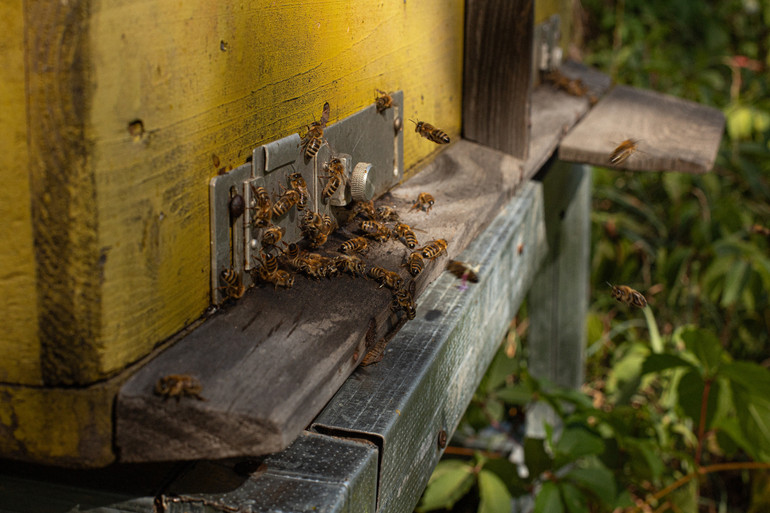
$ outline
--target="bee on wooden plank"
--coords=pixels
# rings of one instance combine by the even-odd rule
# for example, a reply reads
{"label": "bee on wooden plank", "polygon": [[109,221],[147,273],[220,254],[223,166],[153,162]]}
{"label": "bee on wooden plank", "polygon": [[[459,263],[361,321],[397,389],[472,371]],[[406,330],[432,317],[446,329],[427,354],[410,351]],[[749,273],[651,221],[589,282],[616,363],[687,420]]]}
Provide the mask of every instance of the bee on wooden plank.
{"label": "bee on wooden plank", "polygon": [[424,268],[424,261],[422,255],[419,251],[417,251],[410,254],[406,259],[405,263],[401,265],[407,268],[410,274],[415,277],[420,274]]}
{"label": "bee on wooden plank", "polygon": [[423,137],[437,144],[448,144],[450,140],[449,136],[443,131],[426,122],[421,121],[409,120],[416,124],[415,132],[419,133]]}
{"label": "bee on wooden plank", "polygon": [[647,302],[644,295],[628,286],[622,285],[613,285],[609,283],[608,284],[611,288],[611,294],[613,298],[620,302],[640,308],[643,308],[647,306]]}
{"label": "bee on wooden plank", "polygon": [[367,237],[377,240],[379,242],[385,242],[391,237],[391,230],[385,225],[377,221],[369,220],[361,221],[360,227],[362,231],[364,231]]}
{"label": "bee on wooden plank", "polygon": [[330,113],[330,107],[328,102],[325,101],[320,121],[315,121],[307,127],[307,133],[302,137],[301,144],[302,150],[304,155],[307,160],[314,158],[325,142],[323,135]]}
{"label": "bee on wooden plank", "polygon": [[416,315],[416,305],[414,301],[415,283],[413,279],[409,284],[396,290],[391,304],[391,309],[396,312],[400,309],[404,310],[409,320],[413,320]]}
{"label": "bee on wooden plank", "polygon": [[419,249],[423,257],[431,260],[435,259],[447,250],[447,244],[446,240],[442,239],[438,239],[430,242],[422,248]]}
{"label": "bee on wooden plank", "polygon": [[397,212],[394,207],[384,205],[377,208],[375,214],[378,220],[382,222],[393,221],[399,221],[399,216]]}
{"label": "bee on wooden plank", "polygon": [[304,210],[306,207],[308,201],[309,195],[306,182],[300,173],[296,172],[289,175],[289,182],[292,188],[299,193],[299,198],[297,202],[297,206],[298,210]]}
{"label": "bee on wooden plank", "polygon": [[544,80],[553,84],[556,88],[564,91],[573,96],[580,97],[584,96],[588,93],[588,89],[580,78],[571,79],[562,74],[558,69],[554,69],[544,76]]}
{"label": "bee on wooden plank", "polygon": [[284,190],[284,191],[274,203],[272,213],[274,217],[279,217],[285,214],[292,206],[297,205],[300,200],[300,193],[293,189]]}
{"label": "bee on wooden plank", "polygon": [[435,203],[434,197],[430,194],[426,192],[423,192],[419,194],[417,199],[410,209],[411,210],[418,209],[427,213],[429,213],[429,211]]}
{"label": "bee on wooden plank", "polygon": [[393,290],[399,289],[403,283],[403,278],[397,273],[378,266],[373,266],[368,269],[368,276],[376,281],[380,282],[379,288],[386,286]]}
{"label": "bee on wooden plank", "polygon": [[368,243],[367,239],[363,236],[359,236],[348,240],[342,244],[339,250],[340,252],[348,254],[353,253],[363,253],[367,251],[368,247]]}
{"label": "bee on wooden plank", "polygon": [[395,238],[402,238],[407,247],[411,249],[415,248],[418,244],[418,240],[414,231],[410,226],[405,223],[397,223],[393,229],[393,233],[395,236]]}
{"label": "bee on wooden plank", "polygon": [[339,272],[346,272],[354,276],[366,276],[366,268],[364,263],[357,255],[338,255],[333,260],[333,264]]}
{"label": "bee on wooden plank", "polygon": [[461,280],[461,285],[458,287],[462,290],[466,290],[468,287],[467,282],[478,283],[479,279],[478,274],[479,266],[472,266],[464,262],[450,259],[447,264],[446,268],[455,276]]}
{"label": "bee on wooden plank", "polygon": [[356,201],[353,207],[353,211],[354,211],[356,215],[359,215],[365,219],[370,220],[376,220],[377,216],[374,206],[373,201]]}
{"label": "bee on wooden plank", "polygon": [[183,374],[174,374],[160,378],[154,388],[154,393],[159,396],[162,396],[164,400],[174,397],[178,403],[182,397],[191,397],[204,402],[206,400],[200,395],[203,388],[199,381],[194,376]]}
{"label": "bee on wooden plank", "polygon": [[393,100],[390,94],[382,90],[376,89],[376,91],[379,95],[375,101],[376,109],[378,114],[393,106],[394,104]]}
{"label": "bee on wooden plank", "polygon": [[639,141],[635,139],[626,139],[617,146],[609,156],[609,162],[614,166],[620,165],[628,159],[632,155],[638,151],[638,145]]}
{"label": "bee on wooden plank", "polygon": [[254,198],[252,206],[256,211],[252,218],[252,223],[258,227],[265,227],[270,223],[273,211],[270,197],[266,189],[261,186],[256,187],[252,185],[250,185]]}
{"label": "bee on wooden plank", "polygon": [[245,294],[246,289],[242,282],[240,274],[232,268],[222,269],[220,275],[220,279],[224,285],[221,289],[224,289],[224,293],[225,299],[239,299]]}

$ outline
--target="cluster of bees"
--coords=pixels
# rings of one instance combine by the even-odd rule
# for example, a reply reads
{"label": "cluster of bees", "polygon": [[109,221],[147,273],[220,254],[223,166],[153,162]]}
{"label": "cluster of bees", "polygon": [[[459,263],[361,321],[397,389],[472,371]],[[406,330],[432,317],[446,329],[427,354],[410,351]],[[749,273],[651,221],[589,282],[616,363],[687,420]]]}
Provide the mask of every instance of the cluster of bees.
{"label": "cluster of bees", "polygon": [[[426,260],[435,260],[447,251],[447,241],[443,239],[432,240],[420,247],[414,230],[400,219],[394,208],[386,206],[375,207],[373,202],[356,202],[353,207],[354,217],[360,235],[345,240],[332,256],[311,251],[323,247],[338,226],[332,215],[316,213],[308,207],[310,196],[307,183],[299,172],[287,176],[287,187],[281,186],[281,192],[273,199],[263,186],[250,186],[254,204],[248,206],[235,190],[231,191],[229,211],[232,220],[248,212],[250,225],[262,231],[261,248],[251,273],[254,282],[263,282],[286,288],[293,287],[297,273],[312,279],[331,278],[345,274],[372,280],[392,291],[391,310],[402,311],[410,321],[416,314],[414,278],[422,272]],[[375,243],[383,243],[391,240],[401,241],[410,251],[402,263],[412,278],[407,282],[397,271],[366,263],[362,258]],[[160,378],[153,392],[165,399],[188,397],[204,400],[201,395],[202,387],[194,376],[175,374]],[[326,101],[319,120],[307,125],[300,143],[301,156],[308,162],[317,156],[321,148],[328,143],[323,135],[330,116],[330,106]],[[320,196],[327,202],[347,180],[342,159],[333,155],[323,166],[325,183]],[[302,213],[299,223],[304,242],[287,244],[283,239],[286,230],[273,224],[273,219],[285,216],[293,206]],[[225,268],[219,275],[224,296],[228,299],[241,298],[246,290],[239,275],[233,268]],[[415,125],[415,133],[437,144],[448,144],[451,140],[445,132],[424,121],[411,120]],[[430,193],[420,193],[411,208],[428,213],[436,201]],[[377,89],[376,110],[381,113],[395,104],[390,94]],[[477,279],[462,271],[463,284]]]}

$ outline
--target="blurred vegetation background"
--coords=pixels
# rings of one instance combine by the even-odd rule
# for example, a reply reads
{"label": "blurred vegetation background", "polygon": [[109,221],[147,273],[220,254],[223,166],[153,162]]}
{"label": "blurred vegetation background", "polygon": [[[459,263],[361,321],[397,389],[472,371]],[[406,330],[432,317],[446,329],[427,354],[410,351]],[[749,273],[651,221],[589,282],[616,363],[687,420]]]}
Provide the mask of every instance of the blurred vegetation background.
{"label": "blurred vegetation background", "polygon": [[[722,109],[728,122],[714,171],[702,176],[674,173],[633,173],[595,167],[592,221],[591,304],[587,323],[588,335],[586,383],[582,391],[564,390],[529,375],[526,363],[526,305],[515,320],[447,452],[434,473],[417,511],[542,512],[770,512],[770,251],[770,75],[770,0],[581,0],[576,43],[569,53],[610,75],[616,83],[656,90]],[[562,424],[544,440],[526,439],[522,428],[527,409],[539,400],[552,405]],[[649,307],[636,311],[611,299],[607,283],[628,285],[645,294]]]}

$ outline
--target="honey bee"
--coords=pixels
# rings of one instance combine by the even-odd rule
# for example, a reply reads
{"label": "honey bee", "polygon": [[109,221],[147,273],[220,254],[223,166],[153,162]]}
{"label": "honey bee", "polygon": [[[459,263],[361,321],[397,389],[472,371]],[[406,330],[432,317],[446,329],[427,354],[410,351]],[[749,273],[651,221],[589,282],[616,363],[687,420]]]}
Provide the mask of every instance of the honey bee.
{"label": "honey bee", "polygon": [[308,126],[306,134],[302,137],[301,144],[305,158],[309,160],[315,157],[324,143],[323,133],[329,118],[330,112],[330,107],[328,102],[325,101],[320,121],[314,122]]}
{"label": "honey bee", "polygon": [[265,280],[266,281],[273,283],[276,289],[280,286],[286,288],[292,288],[294,281],[294,276],[290,275],[286,270],[278,269],[272,274],[266,277]]}
{"label": "honey bee", "polygon": [[382,90],[376,89],[376,92],[380,94],[375,101],[377,113],[381,113],[385,110],[392,107],[394,104],[393,100],[390,94]]}
{"label": "honey bee", "polygon": [[377,221],[369,220],[361,221],[361,230],[365,232],[367,236],[381,242],[387,241],[391,235],[391,230],[386,226]]}
{"label": "honey bee", "polygon": [[437,144],[448,144],[450,140],[449,136],[443,131],[426,122],[421,121],[409,120],[416,124],[415,132],[419,133],[423,137]]}
{"label": "honey bee", "polygon": [[555,87],[564,91],[571,95],[579,97],[585,96],[588,92],[588,89],[580,78],[570,79],[562,74],[560,71],[555,69],[548,73],[544,78],[548,82],[552,83]]}
{"label": "honey bee", "polygon": [[358,215],[368,220],[375,220],[377,217],[374,207],[373,201],[356,201],[353,207],[353,211]]}
{"label": "honey bee", "polygon": [[609,158],[609,162],[614,166],[619,165],[625,161],[638,150],[638,140],[632,139],[626,139],[618,145],[610,155]]}
{"label": "honey bee", "polygon": [[292,188],[299,193],[299,198],[297,202],[297,206],[298,210],[304,210],[307,204],[308,199],[309,195],[306,182],[299,172],[289,175],[289,181]]}
{"label": "honey bee", "polygon": [[418,251],[412,253],[406,258],[406,262],[402,266],[406,267],[412,276],[417,276],[424,268],[424,262],[422,254]]}
{"label": "honey bee", "polygon": [[272,216],[272,207],[269,195],[264,187],[261,186],[255,187],[251,184],[251,189],[256,203],[255,207],[256,213],[253,217],[252,221],[255,226],[260,227],[265,227],[270,223]]}
{"label": "honey bee", "polygon": [[159,396],[162,396],[165,400],[172,397],[178,402],[183,396],[193,397],[201,401],[206,401],[201,395],[202,387],[199,381],[194,376],[182,374],[174,374],[160,378],[154,388],[154,393]]}
{"label": "honey bee", "polygon": [[220,276],[220,280],[226,285],[222,287],[225,291],[226,299],[238,299],[242,297],[246,290],[243,284],[239,273],[232,268],[222,269]]}
{"label": "honey bee", "polygon": [[412,249],[417,246],[418,242],[417,238],[414,232],[410,226],[404,223],[397,223],[392,232],[398,237],[403,238],[405,243],[408,248]]}
{"label": "honey bee", "polygon": [[368,269],[368,276],[380,283],[380,288],[386,286],[394,291],[400,288],[403,283],[403,278],[397,273],[378,266],[373,266]]}
{"label": "honey bee", "polygon": [[381,206],[376,209],[376,218],[383,222],[390,221],[399,221],[399,216],[395,208],[388,206]]}
{"label": "honey bee", "polygon": [[270,228],[266,229],[262,235],[261,244],[265,247],[276,246],[281,239],[285,233],[285,229],[277,226],[271,226]]}
{"label": "honey bee", "polygon": [[412,206],[410,210],[419,209],[428,213],[431,208],[434,205],[435,201],[432,195],[425,192],[421,192],[418,196],[417,200],[415,202]]}
{"label": "honey bee", "polygon": [[260,252],[260,257],[259,259],[260,263],[259,274],[262,279],[266,281],[270,281],[268,279],[271,275],[275,274],[278,269],[278,258],[270,253]]}
{"label": "honey bee", "polygon": [[279,217],[285,214],[289,209],[300,201],[300,193],[293,189],[284,190],[283,194],[279,197],[273,205],[272,213],[274,217]]}
{"label": "honey bee", "polygon": [[281,258],[285,264],[289,265],[291,268],[299,270],[301,267],[304,260],[299,247],[296,243],[291,243],[287,245],[287,250],[283,253]]}
{"label": "honey bee", "polygon": [[364,262],[356,255],[339,255],[332,260],[333,264],[339,272],[346,272],[354,276],[362,275],[366,275],[366,270]]}
{"label": "honey bee", "polygon": [[435,259],[447,250],[447,244],[446,240],[442,239],[438,239],[433,241],[432,241],[419,250],[424,258],[427,258],[431,260]]}
{"label": "honey bee", "polygon": [[450,259],[447,264],[447,268],[452,274],[461,279],[462,283],[459,287],[462,290],[468,289],[467,282],[478,283],[479,279],[478,274],[479,269],[478,266],[473,267],[464,262]]}
{"label": "honey bee", "polygon": [[391,309],[396,312],[400,309],[404,310],[409,320],[413,320],[416,315],[416,305],[414,301],[415,282],[411,281],[408,287],[402,287],[396,290],[391,305]]}
{"label": "honey bee", "polygon": [[620,302],[636,307],[643,308],[647,306],[647,302],[644,295],[628,286],[623,285],[615,286],[608,284],[611,288],[611,294],[613,298]]}
{"label": "honey bee", "polygon": [[322,194],[324,198],[330,198],[339,188],[345,182],[344,166],[341,159],[334,157],[325,165],[325,168],[329,174],[327,183],[324,187]]}
{"label": "honey bee", "polygon": [[348,240],[341,245],[339,251],[343,253],[361,253],[365,252],[368,248],[368,243],[366,237],[360,236]]}
{"label": "honey bee", "polygon": [[304,235],[309,240],[312,247],[318,247],[324,244],[333,230],[335,225],[334,220],[327,214],[321,215],[314,212],[308,211],[302,221],[300,227]]}

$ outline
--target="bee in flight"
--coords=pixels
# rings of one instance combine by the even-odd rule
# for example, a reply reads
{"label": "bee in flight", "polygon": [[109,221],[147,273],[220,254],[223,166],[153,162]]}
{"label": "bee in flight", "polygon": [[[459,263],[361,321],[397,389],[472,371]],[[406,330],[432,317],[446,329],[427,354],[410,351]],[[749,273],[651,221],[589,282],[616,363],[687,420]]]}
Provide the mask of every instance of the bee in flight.
{"label": "bee in flight", "polygon": [[450,140],[449,136],[443,131],[426,122],[421,121],[409,120],[416,124],[415,132],[419,133],[423,137],[437,144],[448,144]]}
{"label": "bee in flight", "polygon": [[428,193],[424,192],[419,194],[417,199],[412,206],[410,210],[419,209],[428,213],[430,209],[431,209],[435,202],[434,197]]}
{"label": "bee in flight", "polygon": [[376,89],[376,91],[379,95],[375,101],[376,109],[378,114],[393,106],[394,104],[393,100],[390,94],[382,90]]}
{"label": "bee in flight", "polygon": [[461,285],[458,287],[462,290],[466,290],[468,287],[467,282],[478,283],[479,279],[478,274],[479,266],[472,266],[467,263],[450,259],[447,264],[446,268],[455,276],[461,280]]}
{"label": "bee in flight", "polygon": [[635,139],[626,139],[618,145],[610,155],[609,158],[609,162],[614,166],[620,165],[628,159],[632,155],[638,151],[638,145],[639,141]]}
{"label": "bee in flight", "polygon": [[302,137],[301,144],[305,158],[309,160],[315,157],[325,141],[323,136],[324,130],[328,121],[330,113],[330,106],[328,102],[325,101],[320,121],[315,121],[307,127],[307,133]]}
{"label": "bee in flight", "polygon": [[159,379],[155,386],[154,391],[155,394],[164,398],[164,400],[173,397],[178,402],[184,396],[194,397],[198,400],[205,401],[205,399],[199,394],[203,391],[200,382],[194,376],[188,375],[175,375],[166,376]]}
{"label": "bee in flight", "polygon": [[608,284],[611,288],[611,294],[613,298],[620,302],[640,308],[643,308],[647,306],[647,302],[644,295],[628,286],[622,285],[613,285],[609,283]]}

